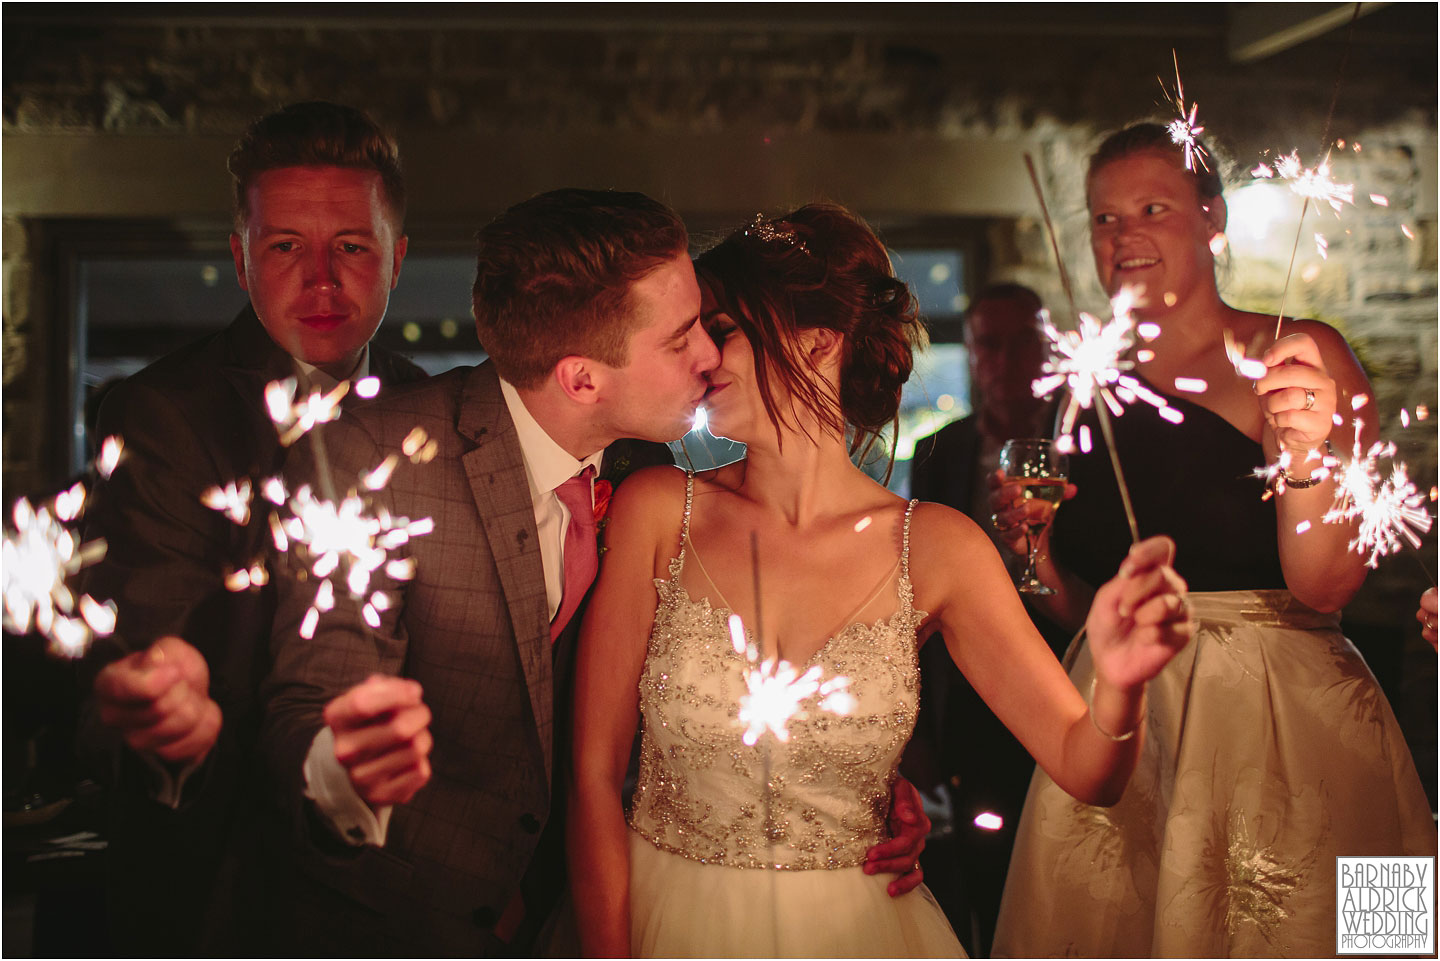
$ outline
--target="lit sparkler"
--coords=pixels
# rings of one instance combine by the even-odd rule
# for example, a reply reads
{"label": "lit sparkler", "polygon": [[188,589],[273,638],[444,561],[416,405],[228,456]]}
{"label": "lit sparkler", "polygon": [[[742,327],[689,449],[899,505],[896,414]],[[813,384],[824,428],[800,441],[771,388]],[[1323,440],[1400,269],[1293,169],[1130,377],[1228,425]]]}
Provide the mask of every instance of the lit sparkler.
{"label": "lit sparkler", "polygon": [[301,623],[300,635],[311,639],[321,614],[334,606],[334,578],[341,577],[350,596],[362,601],[362,616],[371,627],[380,627],[380,612],[389,608],[391,600],[382,590],[370,591],[371,575],[382,568],[393,581],[409,580],[415,575],[414,559],[391,559],[388,552],[434,530],[431,517],[417,520],[393,516],[383,508],[369,514],[365,500],[353,492],[338,502],[316,497],[309,485],[305,485],[288,498],[289,517],[271,516],[271,533],[277,550],[285,553],[293,542],[303,546],[308,557],[312,575],[319,579],[315,598]]}
{"label": "lit sparkler", "polygon": [[1292,191],[1306,199],[1326,204],[1338,215],[1344,204],[1354,204],[1354,185],[1336,182],[1333,178],[1328,158],[1313,168],[1304,167],[1296,150],[1283,157],[1272,166],[1262,162],[1250,172],[1258,178],[1266,179],[1278,178],[1285,181]]}
{"label": "lit sparkler", "polygon": [[1183,147],[1186,168],[1193,172],[1198,167],[1208,171],[1205,148],[1199,143],[1198,136],[1205,128],[1196,123],[1198,103],[1192,102],[1187,113],[1183,88],[1178,65],[1178,56],[1172,49],[1172,56],[1175,62],[1175,89],[1172,97],[1161,80],[1161,89],[1178,113],[1178,117],[1167,125],[1172,142]]}
{"label": "lit sparkler", "polygon": [[[350,381],[340,381],[329,393],[323,393],[316,387],[297,399],[298,381],[294,376],[266,384],[264,396],[267,409],[280,434],[279,439],[282,446],[288,446],[315,426],[339,418],[341,401],[350,388]],[[362,396],[375,396],[369,377],[360,382],[366,389]]]}
{"label": "lit sparkler", "polygon": [[1181,412],[1170,407],[1164,397],[1151,390],[1129,373],[1137,364],[1126,355],[1135,344],[1136,330],[1131,313],[1138,292],[1125,287],[1112,301],[1112,319],[1105,324],[1086,312],[1080,312],[1078,330],[1059,331],[1045,314],[1042,327],[1049,341],[1050,357],[1042,366],[1043,375],[1031,383],[1035,397],[1046,397],[1063,385],[1068,388],[1068,402],[1062,418],[1057,446],[1063,452],[1072,452],[1075,447],[1073,429],[1080,410],[1094,407],[1098,398],[1116,417],[1124,413],[1123,404],[1143,400],[1177,423],[1184,419]]}
{"label": "lit sparkler", "polygon": [[[1433,519],[1423,505],[1425,499],[1408,477],[1405,463],[1393,461],[1396,449],[1392,442],[1376,442],[1362,453],[1360,434],[1361,421],[1355,420],[1355,439],[1350,463],[1337,466],[1334,471],[1337,488],[1335,503],[1321,520],[1326,523],[1344,523],[1358,520],[1355,537],[1346,546],[1361,556],[1369,554],[1365,565],[1373,569],[1378,566],[1378,558],[1397,551],[1402,547],[1402,539],[1417,548],[1421,545],[1420,534],[1431,530]],[[1382,477],[1379,465],[1380,458],[1392,459],[1389,478]]]}
{"label": "lit sparkler", "polygon": [[746,657],[744,676],[747,692],[740,697],[738,723],[747,728],[741,738],[747,746],[754,746],[768,730],[781,744],[789,741],[788,723],[807,717],[806,702],[816,699],[818,709],[846,716],[854,710],[857,701],[848,690],[850,679],[842,675],[822,681],[823,669],[816,664],[801,674],[789,662],[772,657],[761,660],[757,646],[747,638],[740,615],[731,614],[728,623],[732,644],[736,652]]}
{"label": "lit sparkler", "polygon": [[113,600],[100,604],[88,595],[76,595],[66,581],[81,568],[99,562],[107,548],[103,540],[82,543],[70,527],[83,510],[86,493],[83,484],[78,483],[57,496],[50,505],[33,506],[25,497],[17,500],[12,512],[14,530],[6,530],[0,553],[0,568],[3,572],[3,622],[5,630],[22,635],[34,628],[48,639],[50,652],[74,658],[84,654],[94,636],[106,636],[114,631],[116,610]]}

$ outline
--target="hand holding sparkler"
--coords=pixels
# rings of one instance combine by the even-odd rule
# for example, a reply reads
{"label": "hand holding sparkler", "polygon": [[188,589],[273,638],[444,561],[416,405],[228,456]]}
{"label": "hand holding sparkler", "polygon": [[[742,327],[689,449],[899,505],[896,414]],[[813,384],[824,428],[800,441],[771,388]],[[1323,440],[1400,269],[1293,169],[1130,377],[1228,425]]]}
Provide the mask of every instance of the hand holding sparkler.
{"label": "hand holding sparkler", "polygon": [[345,769],[357,794],[373,807],[409,802],[431,777],[429,754],[434,742],[429,728],[432,713],[423,701],[421,685],[412,680],[392,676],[374,675],[328,703],[323,717],[333,733],[336,759]]}
{"label": "hand holding sparkler", "polygon": [[1317,459],[1313,455],[1329,437],[1337,407],[1338,393],[1336,381],[1329,376],[1317,345],[1309,335],[1296,332],[1277,341],[1262,357],[1267,372],[1255,382],[1254,389],[1259,398],[1261,412],[1281,449],[1290,452],[1292,464]]}
{"label": "hand holding sparkler", "polygon": [[1419,607],[1416,613],[1416,619],[1422,624],[1421,636],[1435,648],[1440,647],[1440,634],[1437,634],[1437,616],[1440,616],[1440,596],[1437,596],[1437,587],[1431,587],[1421,595]]}
{"label": "hand holding sparkler", "polygon": [[[1192,637],[1194,630],[1187,599],[1187,585],[1171,566],[1175,551],[1175,543],[1166,536],[1150,537],[1132,546],[1117,575],[1098,589],[1085,624],[1097,678],[1111,689],[1131,692],[1155,676]],[[1134,726],[1112,725],[1105,728],[1116,733]]]}
{"label": "hand holding sparkler", "polygon": [[177,637],[163,637],[146,650],[133,653],[106,666],[96,677],[94,689],[101,722],[118,731],[132,750],[153,754],[172,764],[196,764],[204,759],[216,742],[223,724],[220,706],[209,696],[209,666],[198,650]]}

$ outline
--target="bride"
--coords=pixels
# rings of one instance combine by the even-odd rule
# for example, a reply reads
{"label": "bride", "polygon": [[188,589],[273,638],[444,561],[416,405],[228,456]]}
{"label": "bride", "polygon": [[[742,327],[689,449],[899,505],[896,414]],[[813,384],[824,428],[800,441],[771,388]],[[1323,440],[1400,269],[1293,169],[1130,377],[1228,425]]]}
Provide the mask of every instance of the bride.
{"label": "bride", "polygon": [[[638,472],[618,492],[611,508],[605,562],[580,641],[568,842],[573,898],[585,953],[606,956],[958,956],[962,951],[940,908],[924,886],[892,900],[881,877],[863,873],[864,849],[883,838],[889,788],[915,720],[918,697],[917,641],[938,629],[958,667],[1051,776],[1075,797],[1097,805],[1118,800],[1138,756],[1145,684],[1189,640],[1191,629],[1184,584],[1171,569],[1172,542],[1159,537],[1138,544],[1095,598],[1087,622],[1098,675],[1087,705],[1033,628],[989,538],[964,516],[940,505],[905,503],[852,465],[851,454],[894,419],[915,346],[925,340],[912,299],[871,230],[839,206],[809,205],[775,221],[758,219],[698,258],[706,325],[723,351],[706,402],[711,432],[747,443],[745,460],[694,476],[668,467]],[[854,709],[841,716],[808,699],[783,738],[767,730],[750,746],[739,718],[748,660],[731,644],[732,613],[764,655],[848,679]],[[635,731],[643,716],[640,774],[627,821],[621,791]]]}

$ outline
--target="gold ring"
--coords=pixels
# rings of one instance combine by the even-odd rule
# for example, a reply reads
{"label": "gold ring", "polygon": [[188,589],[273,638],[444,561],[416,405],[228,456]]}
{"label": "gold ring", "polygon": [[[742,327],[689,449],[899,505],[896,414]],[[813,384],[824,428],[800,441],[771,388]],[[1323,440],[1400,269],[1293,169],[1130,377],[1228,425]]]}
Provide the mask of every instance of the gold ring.
{"label": "gold ring", "polygon": [[1314,409],[1316,398],[1316,392],[1312,389],[1304,388],[1304,392],[1306,398],[1303,410],[1308,411]]}

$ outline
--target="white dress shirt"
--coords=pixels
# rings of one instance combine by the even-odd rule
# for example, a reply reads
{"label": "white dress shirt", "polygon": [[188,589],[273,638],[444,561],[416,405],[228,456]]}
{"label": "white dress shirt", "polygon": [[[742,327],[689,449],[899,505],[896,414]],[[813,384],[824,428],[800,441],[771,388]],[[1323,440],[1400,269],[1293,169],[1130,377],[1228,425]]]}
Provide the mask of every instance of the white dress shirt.
{"label": "white dress shirt", "polygon": [[[594,466],[598,475],[604,451],[599,451],[577,460],[554,441],[526,408],[516,388],[502,379],[499,384],[522,451],[531,502],[534,509],[547,596],[548,616],[553,619],[562,602],[564,579],[563,545],[571,514],[556,493],[556,488],[588,466]],[[357,794],[344,768],[335,757],[333,733],[327,725],[318,733],[304,762],[306,793],[337,830],[338,834],[352,844],[371,843],[381,847],[385,842],[392,805],[373,809]]]}

